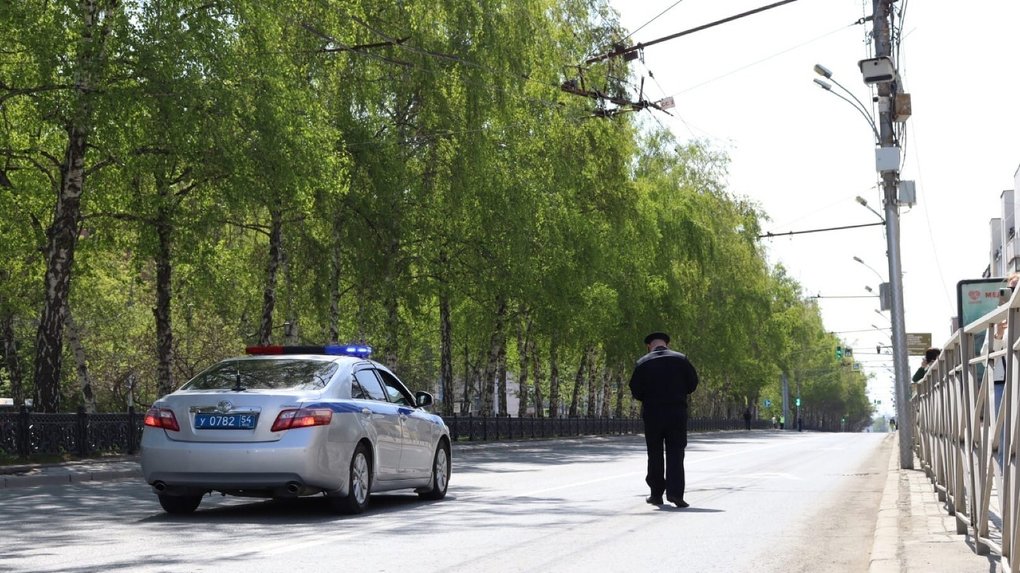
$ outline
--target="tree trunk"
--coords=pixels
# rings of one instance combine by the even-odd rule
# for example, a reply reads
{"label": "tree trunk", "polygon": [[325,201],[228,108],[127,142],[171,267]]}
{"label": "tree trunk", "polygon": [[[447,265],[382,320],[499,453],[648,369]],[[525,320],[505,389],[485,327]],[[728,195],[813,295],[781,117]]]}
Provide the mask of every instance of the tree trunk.
{"label": "tree trunk", "polygon": [[57,412],[60,407],[61,391],[60,382],[65,312],[81,215],[81,198],[84,188],[86,154],[93,121],[91,99],[94,95],[94,81],[105,65],[108,32],[107,20],[117,17],[117,1],[111,0],[106,2],[83,2],[81,33],[75,64],[76,101],[68,119],[67,142],[60,167],[60,175],[52,222],[46,232],[44,291],[44,298],[37,331],[34,370],[35,387],[39,399],[34,407],[43,412]]}
{"label": "tree trunk", "polygon": [[497,307],[496,320],[490,340],[488,359],[481,383],[482,399],[482,405],[481,409],[482,415],[491,415],[495,413],[493,402],[495,390],[495,381],[499,364],[499,357],[502,350],[504,336],[503,332],[506,309],[506,303],[500,300]]}
{"label": "tree trunk", "polygon": [[342,249],[339,240],[336,238],[340,236],[339,222],[334,224],[334,231],[333,248],[331,254],[329,301],[330,308],[329,313],[329,341],[334,344],[339,342],[340,307],[341,297],[342,263]]}
{"label": "tree trunk", "polygon": [[507,373],[506,340],[505,336],[501,339],[497,362],[497,395],[499,403],[498,406],[498,416],[503,417],[508,417],[507,396]]}
{"label": "tree trunk", "polygon": [[172,292],[172,216],[167,205],[173,200],[170,191],[164,185],[160,185],[161,200],[157,215],[156,228],[158,240],[155,264],[156,270],[156,305],[153,310],[156,325],[157,383],[157,396],[163,396],[174,391],[173,365]]}
{"label": "tree trunk", "polygon": [[624,406],[627,396],[629,396],[629,389],[625,384],[623,375],[618,372],[615,377],[616,395],[615,417],[620,418],[624,418]]}
{"label": "tree trunk", "polygon": [[466,415],[470,413],[471,397],[471,387],[472,383],[471,374],[471,366],[470,361],[469,348],[467,344],[464,345],[464,381],[463,398],[461,404],[461,414]]}
{"label": "tree trunk", "polygon": [[506,302],[501,300],[496,309],[496,323],[493,327],[493,333],[489,340],[489,358],[486,362],[486,371],[482,374],[481,385],[481,416],[491,416],[496,413],[493,403],[493,399],[496,392],[496,377],[500,362],[500,355],[503,351],[505,337],[503,330],[506,319],[507,307]]}
{"label": "tree trunk", "polygon": [[5,315],[0,323],[0,333],[2,333],[5,363],[10,378],[11,390],[11,396],[16,406],[24,405],[24,395],[23,372],[18,354],[12,315]]}
{"label": "tree trunk", "polygon": [[[384,356],[386,365],[392,369],[398,369],[398,346],[400,321],[399,320],[399,303],[395,287],[386,288],[383,303],[386,310],[386,320],[385,335],[386,339]],[[398,240],[394,239],[390,242],[387,273],[392,284],[397,284],[396,262],[399,258],[401,245]]]}
{"label": "tree trunk", "polygon": [[586,412],[586,416],[590,418],[596,417],[601,412],[601,406],[600,399],[604,396],[605,376],[606,368],[599,374],[594,347],[590,355],[588,373],[588,402]]}
{"label": "tree trunk", "polygon": [[608,362],[603,370],[603,374],[601,384],[603,390],[603,394],[598,416],[606,418],[611,417],[612,410],[611,403],[614,388],[613,381],[613,370],[609,367]]}
{"label": "tree trunk", "polygon": [[266,280],[264,287],[263,305],[258,337],[258,344],[263,345],[272,344],[273,313],[276,301],[277,275],[283,257],[282,234],[282,211],[274,208],[271,212],[271,225],[269,241],[269,257],[267,265]]}
{"label": "tree trunk", "polygon": [[550,366],[549,391],[549,414],[550,418],[559,418],[559,400],[560,388],[559,380],[557,348],[558,344],[558,337],[554,334],[550,342],[550,351],[549,362]]}
{"label": "tree trunk", "polygon": [[80,216],[80,203],[84,182],[84,167],[87,138],[86,128],[72,126],[69,130],[68,143],[64,162],[61,166],[61,182],[53,220],[47,232],[46,263],[44,301],[36,337],[35,384],[39,400],[35,407],[42,412],[59,412],[61,395],[60,380],[61,375],[64,316],[70,284],[74,253],[76,246]]}
{"label": "tree trunk", "polygon": [[385,364],[390,368],[395,370],[398,369],[398,343],[399,315],[398,300],[391,287],[385,297],[384,304],[386,311],[386,347],[384,353]]}
{"label": "tree trunk", "polygon": [[519,358],[518,389],[518,417],[522,418],[526,416],[529,396],[528,387],[528,368],[529,364],[531,340],[530,339],[531,321],[526,312],[522,314],[522,320],[518,322],[517,335],[517,345]]}
{"label": "tree trunk", "polygon": [[285,249],[280,263],[283,269],[284,285],[282,292],[282,296],[285,320],[284,327],[284,345],[297,345],[301,339],[300,326],[297,315],[296,306],[293,302],[293,268],[290,262],[290,258]]}
{"label": "tree trunk", "polygon": [[585,386],[587,381],[586,374],[590,369],[590,356],[592,352],[591,347],[586,347],[582,353],[575,376],[574,385],[572,390],[571,401],[569,412],[569,417],[577,417],[580,413],[580,406],[579,402],[581,391]]}
{"label": "tree trunk", "polygon": [[439,299],[441,348],[440,365],[440,390],[443,416],[453,414],[454,406],[452,353],[452,339],[451,306],[449,292],[445,288],[440,292]]}
{"label": "tree trunk", "polygon": [[485,416],[493,416],[493,396],[496,392],[496,355],[498,351],[491,346],[496,344],[496,341],[492,341],[490,346],[489,357],[486,361],[486,368],[481,374],[481,379],[478,385],[479,392],[481,392],[481,410],[480,415]]}
{"label": "tree trunk", "polygon": [[89,413],[96,413],[96,402],[91,379],[89,374],[85,352],[81,340],[80,332],[75,323],[71,312],[69,309],[65,311],[68,344],[70,347],[75,360],[76,372],[78,376],[79,385],[85,410]]}
{"label": "tree trunk", "polygon": [[535,408],[535,416],[542,419],[545,415],[545,411],[543,399],[540,359],[535,341],[531,341],[530,347],[530,351],[533,376],[533,393]]}

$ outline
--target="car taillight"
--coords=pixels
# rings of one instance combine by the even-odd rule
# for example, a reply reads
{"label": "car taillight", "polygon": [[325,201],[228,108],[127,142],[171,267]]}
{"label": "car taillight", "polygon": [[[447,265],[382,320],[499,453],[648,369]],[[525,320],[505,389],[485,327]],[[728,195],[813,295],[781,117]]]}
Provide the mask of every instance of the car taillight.
{"label": "car taillight", "polygon": [[144,420],[144,425],[150,427],[161,428],[172,431],[179,431],[180,429],[178,422],[172,410],[167,408],[150,407],[146,413]]}
{"label": "car taillight", "polygon": [[303,408],[281,411],[272,425],[271,430],[275,432],[295,428],[323,425],[327,425],[331,422],[332,414],[332,410],[325,408]]}

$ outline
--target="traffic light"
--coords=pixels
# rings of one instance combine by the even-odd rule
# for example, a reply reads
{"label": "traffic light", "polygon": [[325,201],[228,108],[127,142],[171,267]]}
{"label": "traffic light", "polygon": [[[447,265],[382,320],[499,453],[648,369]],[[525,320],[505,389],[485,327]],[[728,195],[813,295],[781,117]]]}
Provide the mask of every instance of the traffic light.
{"label": "traffic light", "polygon": [[843,357],[843,347],[841,346],[837,346],[836,348],[835,355],[837,360],[841,360]]}
{"label": "traffic light", "polygon": [[795,404],[798,408],[801,404],[801,400],[800,397],[797,397],[795,400]]}
{"label": "traffic light", "polygon": [[881,345],[877,345],[876,348],[876,354],[881,354]]}
{"label": "traffic light", "polygon": [[844,356],[848,357],[848,358],[853,356],[853,349],[850,347],[845,347],[844,350]]}

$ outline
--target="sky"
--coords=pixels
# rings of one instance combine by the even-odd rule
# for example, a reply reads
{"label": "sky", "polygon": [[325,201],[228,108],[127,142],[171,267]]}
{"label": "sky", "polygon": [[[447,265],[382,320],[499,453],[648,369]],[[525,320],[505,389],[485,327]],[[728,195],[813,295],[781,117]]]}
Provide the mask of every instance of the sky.
{"label": "sky", "polygon": [[[874,135],[864,116],[849,104],[813,83],[815,63],[833,71],[833,78],[870,107],[872,92],[864,83],[856,62],[872,56],[868,25],[855,23],[872,12],[872,0],[800,0],[771,10],[645,48],[644,63],[633,62],[634,73],[645,76],[645,98],[653,101],[671,95],[676,105],[669,113],[644,111],[645,120],[669,129],[682,141],[698,139],[729,155],[728,190],[753,202],[767,215],[762,231],[779,233],[881,222],[880,217],[855,201],[858,195],[884,217],[884,208],[875,168]],[[931,333],[933,345],[941,347],[951,336],[951,318],[956,312],[956,285],[959,280],[980,278],[990,259],[990,219],[1001,217],[1001,192],[1012,188],[1020,160],[1020,81],[1016,27],[1020,21],[1020,1],[992,0],[975,4],[898,0],[894,9],[904,10],[902,43],[896,65],[913,105],[902,153],[901,180],[916,181],[917,204],[900,208],[900,237],[906,333]],[[770,263],[783,265],[809,296],[816,296],[826,328],[845,341],[870,376],[869,391],[881,414],[894,415],[889,313],[879,311],[878,298],[838,298],[866,296],[888,278],[887,243],[883,225],[856,229],[781,236],[763,240]],[[647,42],[773,3],[769,0],[611,0],[634,43]],[[920,357],[910,357],[910,374],[920,365]],[[876,344],[887,347],[876,355]]]}

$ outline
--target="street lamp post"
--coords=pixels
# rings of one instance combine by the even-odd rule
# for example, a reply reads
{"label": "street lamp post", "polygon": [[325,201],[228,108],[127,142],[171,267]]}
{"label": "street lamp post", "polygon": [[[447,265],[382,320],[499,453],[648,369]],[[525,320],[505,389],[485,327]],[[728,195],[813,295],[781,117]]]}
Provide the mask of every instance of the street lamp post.
{"label": "street lamp post", "polygon": [[[910,375],[908,370],[900,245],[899,202],[897,194],[899,179],[899,152],[894,129],[894,113],[898,75],[893,72],[892,77],[876,79],[865,77],[866,82],[871,81],[876,84],[879,105],[880,153],[892,153],[895,157],[894,166],[887,165],[876,156],[876,167],[881,175],[885,210],[887,249],[890,285],[890,313],[897,400],[900,464],[901,469],[913,469],[913,428],[910,412]],[[890,16],[892,0],[873,0],[873,34],[876,58],[886,60],[892,64],[892,50]]]}
{"label": "street lamp post", "polygon": [[[892,0],[872,0],[872,11],[874,50],[875,58],[859,62],[865,83],[877,87],[878,121],[874,120],[860,100],[840,84],[836,84],[852,97],[853,101],[835,92],[827,82],[815,80],[818,85],[849,103],[866,118],[876,138],[876,168],[882,180],[889,273],[889,303],[895,383],[896,409],[899,420],[899,449],[901,469],[913,469],[913,429],[909,407],[910,391],[910,377],[908,371],[900,246],[899,203],[898,193],[900,152],[894,129],[894,113],[899,80],[893,60],[890,17]],[[817,64],[814,71],[835,83],[829,70]],[[877,74],[864,66],[869,63],[883,63],[883,72]]]}

